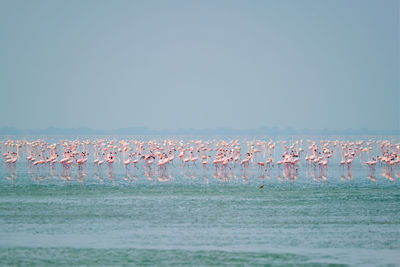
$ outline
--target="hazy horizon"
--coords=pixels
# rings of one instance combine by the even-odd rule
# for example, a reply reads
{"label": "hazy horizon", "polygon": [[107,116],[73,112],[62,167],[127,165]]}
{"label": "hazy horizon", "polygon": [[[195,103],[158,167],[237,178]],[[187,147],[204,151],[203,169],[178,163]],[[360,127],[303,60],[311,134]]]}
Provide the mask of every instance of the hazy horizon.
{"label": "hazy horizon", "polygon": [[221,136],[225,135],[234,136],[244,136],[248,135],[257,136],[263,135],[268,136],[337,136],[400,136],[400,130],[373,130],[364,128],[360,129],[343,129],[339,130],[325,128],[323,129],[314,129],[306,128],[298,129],[290,127],[285,128],[273,127],[263,127],[248,129],[237,129],[230,127],[224,127],[196,129],[192,128],[166,129],[155,129],[144,127],[135,127],[111,129],[98,129],[85,127],[77,128],[59,128],[53,127],[29,129],[22,129],[11,127],[0,127],[0,135],[10,136],[11,135],[81,135],[168,135],[179,135],[188,136],[186,135],[212,136],[216,135]]}
{"label": "hazy horizon", "polygon": [[94,129],[112,129],[142,127],[159,130],[166,129],[200,129],[229,127],[235,129],[255,129],[263,127],[323,129],[339,130],[364,128],[374,131],[400,131],[399,20],[399,0],[376,1],[160,1],[40,1],[0,1],[0,85],[2,96],[0,104],[0,127],[14,127],[20,129],[88,127]]}

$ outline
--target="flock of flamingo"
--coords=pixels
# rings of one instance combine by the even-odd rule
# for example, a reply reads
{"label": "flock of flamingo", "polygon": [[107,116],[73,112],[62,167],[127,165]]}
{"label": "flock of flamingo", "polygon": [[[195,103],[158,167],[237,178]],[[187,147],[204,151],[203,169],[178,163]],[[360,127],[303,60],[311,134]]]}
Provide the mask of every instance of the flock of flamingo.
{"label": "flock of flamingo", "polygon": [[336,165],[341,171],[341,178],[347,171],[347,178],[352,179],[352,164],[359,161],[361,165],[367,168],[369,179],[376,181],[375,170],[377,164],[382,170],[381,175],[390,180],[395,181],[395,177],[400,178],[399,170],[400,162],[400,143],[387,140],[370,140],[350,141],[328,140],[315,141],[311,140],[272,141],[254,140],[250,141],[228,140],[181,140],[173,139],[142,141],[138,140],[115,140],[98,139],[94,140],[62,140],[54,143],[50,143],[43,140],[6,140],[1,143],[0,149],[4,158],[5,165],[10,171],[11,178],[15,178],[17,167],[25,161],[29,170],[34,174],[42,173],[46,171],[56,177],[58,169],[63,170],[60,176],[68,180],[73,179],[71,170],[78,169],[78,179],[85,179],[87,175],[86,170],[90,164],[95,170],[95,177],[100,178],[101,168],[107,168],[109,178],[113,180],[114,166],[124,166],[126,175],[125,179],[130,181],[132,169],[136,180],[142,174],[152,180],[155,176],[161,181],[168,181],[173,179],[173,170],[181,170],[184,177],[195,177],[201,167],[205,178],[210,171],[214,178],[228,181],[233,178],[241,177],[245,179],[257,175],[261,180],[266,177],[270,179],[272,170],[277,169],[278,177],[293,180],[299,179],[299,170],[302,166],[314,179],[327,180],[329,169]]}

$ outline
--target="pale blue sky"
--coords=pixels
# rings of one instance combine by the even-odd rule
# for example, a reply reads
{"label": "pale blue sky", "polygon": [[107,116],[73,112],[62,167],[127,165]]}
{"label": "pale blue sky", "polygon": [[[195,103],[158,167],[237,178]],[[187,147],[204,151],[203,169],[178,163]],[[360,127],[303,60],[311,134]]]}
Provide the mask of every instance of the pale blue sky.
{"label": "pale blue sky", "polygon": [[141,126],[157,129],[231,127],[238,129],[253,128],[265,126],[322,129],[367,128],[373,130],[399,130],[400,117],[399,60],[399,1],[334,0],[328,1],[140,1],[54,1],[12,1],[0,0],[0,125],[20,128],[69,127],[89,127],[99,129],[110,129]]}

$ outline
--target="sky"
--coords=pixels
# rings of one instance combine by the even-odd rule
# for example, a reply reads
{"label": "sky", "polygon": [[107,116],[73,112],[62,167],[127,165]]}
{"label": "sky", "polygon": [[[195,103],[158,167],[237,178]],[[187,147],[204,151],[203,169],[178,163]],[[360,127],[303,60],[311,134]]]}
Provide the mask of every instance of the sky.
{"label": "sky", "polygon": [[56,0],[42,1],[0,0],[0,125],[25,129],[53,127],[66,128],[87,127],[97,129],[109,129],[143,127],[154,129],[207,128],[230,127],[237,129],[250,129],[264,127],[325,129],[340,130],[345,129],[400,130],[400,52],[399,0],[331,0],[273,1],[263,0],[173,1],[147,1]]}

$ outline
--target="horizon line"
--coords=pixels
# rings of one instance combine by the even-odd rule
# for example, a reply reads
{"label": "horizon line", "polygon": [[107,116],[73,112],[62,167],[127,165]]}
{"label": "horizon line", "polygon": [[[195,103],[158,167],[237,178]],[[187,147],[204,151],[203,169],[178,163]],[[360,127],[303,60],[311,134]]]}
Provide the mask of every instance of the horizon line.
{"label": "horizon line", "polygon": [[59,128],[52,126],[45,128],[36,128],[22,129],[14,127],[2,126],[4,127],[0,127],[0,135],[63,135],[61,134],[70,135],[142,135],[218,135],[289,135],[370,135],[400,135],[400,130],[371,130],[366,128],[354,129],[349,128],[345,129],[315,129],[303,128],[301,129],[290,127],[283,128],[279,127],[270,127],[266,126],[250,129],[237,129],[230,127],[202,128],[201,129],[191,128],[163,129],[154,129],[147,127],[128,127],[112,129],[95,129],[88,127]]}

